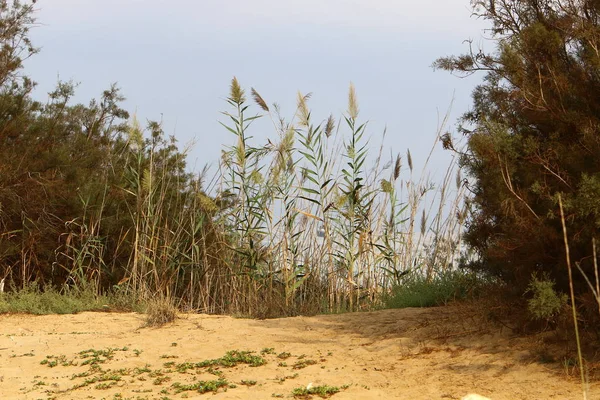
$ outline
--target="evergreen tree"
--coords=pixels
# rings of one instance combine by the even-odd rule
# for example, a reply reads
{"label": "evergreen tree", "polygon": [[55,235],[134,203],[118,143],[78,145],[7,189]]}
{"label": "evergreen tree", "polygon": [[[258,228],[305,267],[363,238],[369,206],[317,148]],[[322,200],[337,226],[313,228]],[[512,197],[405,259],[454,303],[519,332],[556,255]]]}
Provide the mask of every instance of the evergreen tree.
{"label": "evergreen tree", "polygon": [[[500,277],[521,295],[534,272],[548,272],[564,291],[568,282],[558,199],[559,194],[564,199],[572,261],[579,263],[588,275],[593,277],[592,238],[598,237],[600,223],[600,0],[477,0],[472,2],[475,15],[491,22],[491,30],[485,34],[494,46],[492,52],[470,47],[468,54],[438,59],[433,66],[463,75],[481,72],[485,74],[483,82],[473,92],[473,109],[464,115],[460,129],[468,140],[467,151],[462,154],[462,163],[470,174],[474,211],[465,237],[481,258],[470,265]],[[580,274],[575,273],[578,292],[588,290]],[[445,147],[453,147],[451,138],[445,137]]]}

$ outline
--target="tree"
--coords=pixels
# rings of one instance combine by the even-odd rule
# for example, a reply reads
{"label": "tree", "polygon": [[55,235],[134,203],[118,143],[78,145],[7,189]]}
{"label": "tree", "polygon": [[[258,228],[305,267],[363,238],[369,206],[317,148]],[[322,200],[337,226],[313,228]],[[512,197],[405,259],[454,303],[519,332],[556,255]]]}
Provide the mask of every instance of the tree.
{"label": "tree", "polygon": [[[598,236],[600,225],[600,0],[474,0],[472,4],[475,16],[491,21],[488,41],[495,45],[491,53],[471,46],[467,54],[438,59],[433,66],[463,75],[484,72],[484,81],[473,91],[473,109],[463,116],[459,129],[467,138],[467,149],[462,155],[462,163],[471,176],[474,209],[466,235],[467,242],[481,256],[471,266],[500,277],[520,294],[524,291],[533,272],[548,272],[563,291],[568,283],[560,217],[557,196],[562,196],[565,206],[572,259],[579,264],[587,274],[593,274],[592,238]],[[581,274],[577,274],[576,287],[580,294],[586,287]],[[445,137],[445,147],[453,147],[451,138]]]}

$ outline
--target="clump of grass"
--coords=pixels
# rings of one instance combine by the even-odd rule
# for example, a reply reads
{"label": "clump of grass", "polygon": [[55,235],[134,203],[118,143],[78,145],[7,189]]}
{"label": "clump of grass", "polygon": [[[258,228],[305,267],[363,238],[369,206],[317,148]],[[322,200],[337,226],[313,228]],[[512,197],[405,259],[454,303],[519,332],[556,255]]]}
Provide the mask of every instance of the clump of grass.
{"label": "clump of grass", "polygon": [[316,386],[312,386],[310,385],[306,387],[295,388],[292,392],[293,397],[302,397],[306,398],[312,395],[316,395],[322,398],[327,398],[341,391],[339,387],[326,385]]}
{"label": "clump of grass", "polygon": [[149,301],[147,306],[145,324],[147,326],[159,327],[172,322],[177,318],[177,309],[171,300],[165,297],[159,297],[158,299]]}

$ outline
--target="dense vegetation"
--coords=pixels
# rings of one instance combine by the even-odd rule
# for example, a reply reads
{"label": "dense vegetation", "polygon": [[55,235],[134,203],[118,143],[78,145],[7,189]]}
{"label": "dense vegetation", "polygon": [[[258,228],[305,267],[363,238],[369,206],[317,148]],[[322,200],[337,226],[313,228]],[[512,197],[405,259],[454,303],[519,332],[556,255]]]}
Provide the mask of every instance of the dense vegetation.
{"label": "dense vegetation", "polygon": [[[309,95],[298,94],[296,115],[288,122],[253,89],[247,94],[235,78],[231,83],[222,127],[232,138],[223,150],[216,177],[190,173],[174,138],[166,138],[159,123],[149,122],[145,129],[121,107],[123,97],[115,86],[88,104],[73,104],[74,86],[61,82],[45,104],[35,100],[31,94],[35,84],[24,75],[21,61],[37,53],[27,36],[33,21],[32,5],[1,0],[0,5],[0,31],[3,52],[0,61],[0,272],[9,292],[25,287],[27,292],[87,290],[101,294],[120,293],[139,299],[166,296],[183,308],[212,312],[262,316],[360,309],[377,305],[383,293],[409,282],[451,282],[449,271],[455,267],[460,247],[460,232],[466,216],[463,199],[464,185],[452,163],[442,183],[436,187],[422,175],[413,178],[413,162],[408,152],[404,165],[402,156],[383,161],[381,150],[373,157],[366,123],[360,121],[355,90],[351,87],[345,116],[316,122],[308,106]],[[267,144],[254,144],[249,125],[261,115],[274,120],[275,134]],[[441,296],[431,295],[426,304],[446,301],[454,295],[451,288]]]}
{"label": "dense vegetation", "polygon": [[[556,281],[558,289],[567,292],[569,282],[559,207],[559,195],[563,200],[572,261],[593,281],[594,273],[593,238],[598,236],[600,225],[600,1],[485,0],[473,2],[475,15],[490,21],[489,40],[495,47],[491,52],[473,48],[466,55],[442,58],[434,66],[464,75],[480,72],[485,73],[484,81],[473,93],[474,108],[463,117],[462,131],[468,140],[468,150],[462,153],[461,161],[471,178],[470,188],[474,212],[468,222],[466,241],[480,255],[472,267],[500,277],[518,295],[522,295],[533,273],[549,276]],[[591,293],[582,275],[577,269],[574,274],[575,292],[581,294]],[[592,300],[587,310],[598,312]],[[445,137],[446,147],[452,147],[451,138]]]}
{"label": "dense vegetation", "polygon": [[[207,312],[267,316],[365,309],[385,303],[390,306],[434,305],[472,294],[478,280],[488,279],[520,298],[526,293],[533,315],[550,316],[564,305],[565,297],[554,292],[552,281],[565,293],[569,283],[558,198],[563,200],[572,260],[579,270],[574,274],[575,292],[583,301],[590,291],[583,275],[593,278],[595,268],[592,245],[600,227],[600,101],[600,26],[600,2],[590,0],[581,2],[525,0],[473,1],[475,15],[491,21],[491,53],[471,47],[468,54],[439,59],[434,66],[460,74],[485,73],[485,78],[473,94],[474,108],[464,115],[460,129],[468,141],[464,149],[442,128],[432,138],[457,154],[466,176],[451,162],[441,183],[435,185],[426,178],[427,161],[419,175],[409,152],[386,161],[368,140],[367,124],[360,119],[357,96],[351,85],[345,115],[316,120],[308,105],[310,95],[297,94],[297,113],[289,120],[280,115],[277,105],[269,105],[254,88],[247,93],[235,78],[231,81],[222,126],[232,140],[224,146],[215,177],[190,172],[174,137],[166,137],[159,122],[149,122],[145,128],[121,106],[124,97],[115,86],[87,104],[73,104],[74,85],[61,81],[44,104],[31,96],[35,84],[23,73],[22,61],[38,52],[27,36],[34,21],[32,4],[0,1],[0,276],[7,291],[28,293],[79,290],[126,299],[165,298],[183,308]],[[276,133],[266,144],[253,143],[250,125],[260,117],[271,119]],[[595,311],[597,306],[591,298],[586,310]]]}

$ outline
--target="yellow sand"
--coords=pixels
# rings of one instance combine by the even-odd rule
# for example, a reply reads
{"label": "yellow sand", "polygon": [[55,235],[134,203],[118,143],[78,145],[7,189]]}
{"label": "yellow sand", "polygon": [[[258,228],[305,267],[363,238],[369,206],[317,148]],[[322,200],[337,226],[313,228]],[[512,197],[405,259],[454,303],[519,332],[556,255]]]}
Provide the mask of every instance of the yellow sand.
{"label": "yellow sand", "polygon": [[[61,316],[0,315],[0,399],[137,399],[184,398],[253,399],[292,398],[292,389],[300,387],[325,385],[345,387],[332,399],[459,399],[469,393],[477,393],[495,400],[542,399],[582,399],[581,389],[576,377],[568,376],[557,366],[536,363],[531,353],[533,339],[512,338],[510,333],[479,320],[465,308],[457,307],[390,310],[376,312],[267,320],[238,319],[224,316],[182,315],[175,323],[159,328],[144,328],[144,315],[133,314],[89,313]],[[169,363],[197,362],[221,357],[229,350],[250,350],[259,355],[264,348],[274,348],[263,356],[268,364],[256,368],[244,364],[231,368],[213,367],[212,373],[206,368],[192,368],[181,374]],[[87,377],[72,378],[74,374],[91,372],[78,352],[90,349],[100,350],[114,347],[113,359],[99,365],[103,371],[124,369],[115,385],[104,390],[110,381],[98,381],[76,388],[87,379],[101,376],[101,372],[92,373]],[[205,394],[190,391],[175,394],[172,384],[217,379],[220,373],[233,387]],[[300,369],[293,369],[294,365],[304,360],[317,362]],[[592,398],[600,398],[600,386],[591,385]],[[49,356],[49,361],[60,360],[55,368],[40,363]],[[276,356],[285,352],[292,354],[287,360]],[[254,386],[243,385],[241,380],[257,382]]]}

